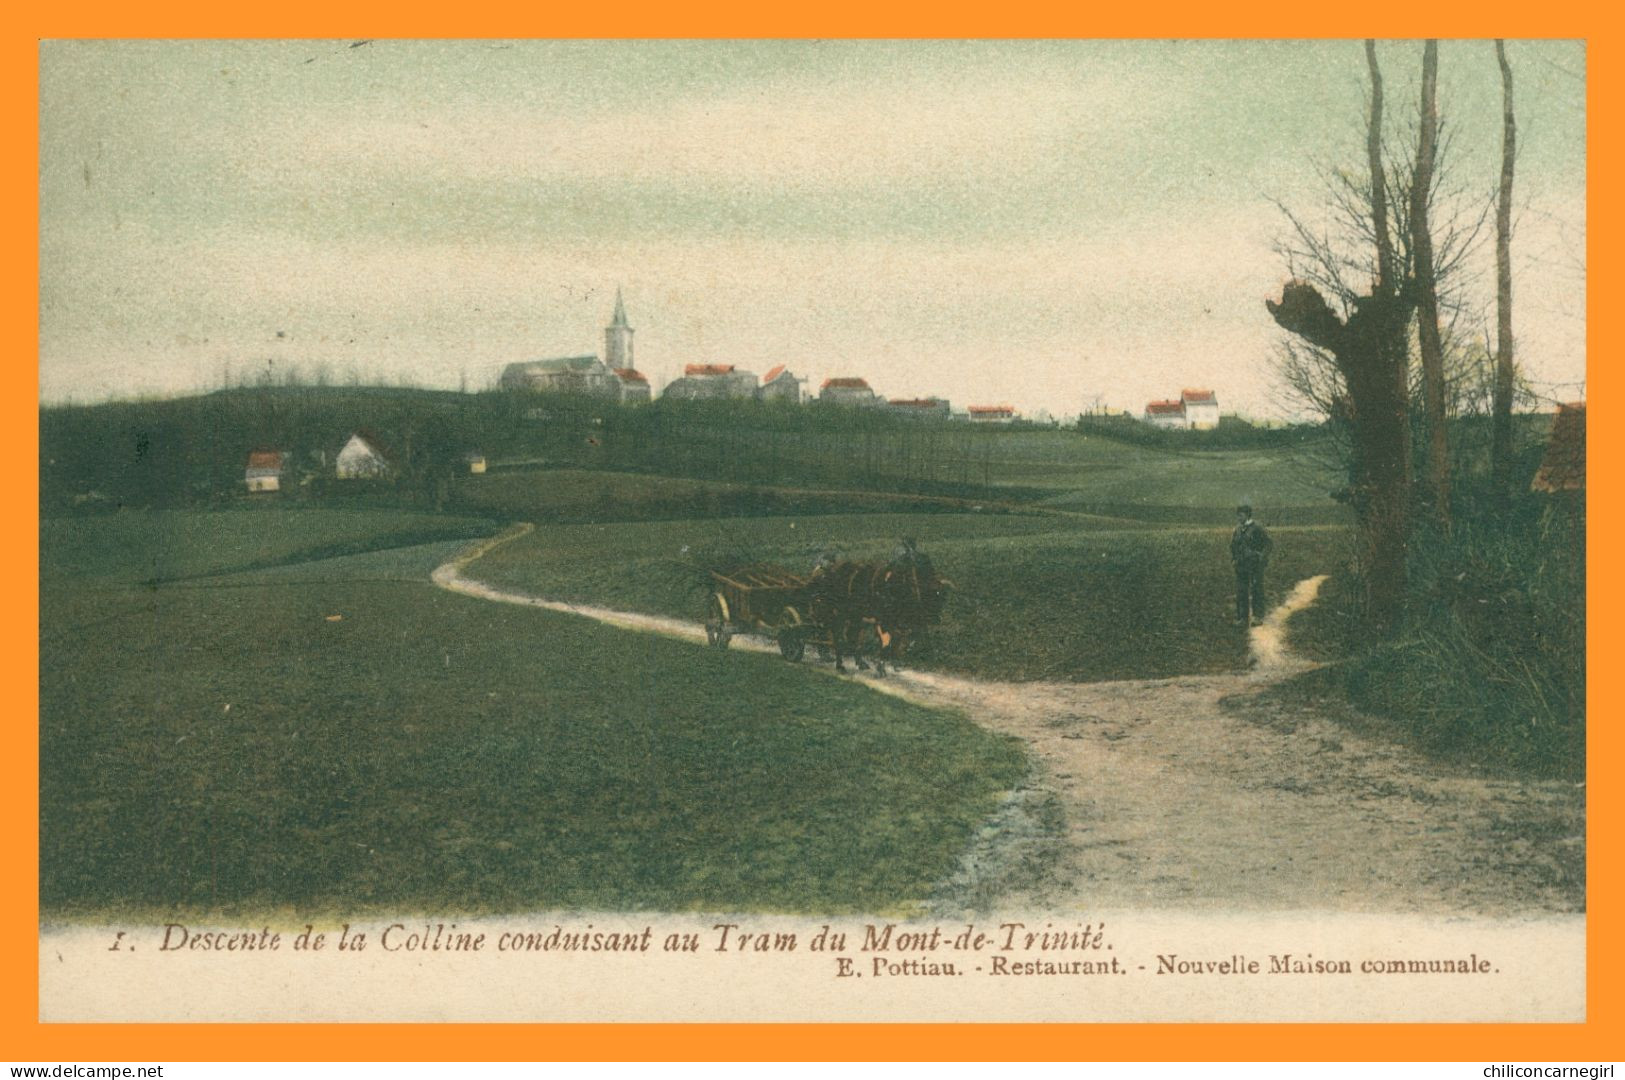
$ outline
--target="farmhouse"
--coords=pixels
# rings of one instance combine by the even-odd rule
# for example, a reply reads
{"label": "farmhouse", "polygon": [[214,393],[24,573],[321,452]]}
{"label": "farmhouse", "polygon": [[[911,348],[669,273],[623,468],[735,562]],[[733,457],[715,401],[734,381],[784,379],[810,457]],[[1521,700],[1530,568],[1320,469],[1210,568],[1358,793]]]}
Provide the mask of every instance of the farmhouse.
{"label": "farmhouse", "polygon": [[357,432],[352,434],[336,457],[335,474],[338,479],[374,479],[385,478],[393,474],[395,470],[387,452],[375,436],[364,432]]}
{"label": "farmhouse", "polygon": [[1011,405],[973,405],[967,407],[967,414],[970,421],[974,423],[993,424],[1006,424],[1013,423],[1019,416]]}
{"label": "farmhouse", "polygon": [[786,401],[796,405],[801,402],[803,380],[797,378],[782,364],[770,369],[762,378],[760,387],[756,391],[758,398],[765,401],[769,400]]}
{"label": "farmhouse", "polygon": [[951,415],[949,400],[933,397],[908,399],[892,399],[887,402],[888,410],[900,415],[946,419]]}
{"label": "farmhouse", "polygon": [[733,364],[690,364],[685,366],[684,375],[667,386],[663,396],[683,400],[710,400],[751,398],[756,395],[757,378],[754,373],[737,370]]}
{"label": "farmhouse", "polygon": [[1181,399],[1187,428],[1194,430],[1210,430],[1218,427],[1220,419],[1219,407],[1215,391],[1207,389],[1182,389]]}
{"label": "farmhouse", "polygon": [[1182,430],[1188,428],[1183,402],[1179,400],[1152,401],[1145,406],[1144,421],[1158,427]]}
{"label": "farmhouse", "polygon": [[463,455],[462,460],[467,472],[474,475],[485,474],[487,467],[487,462],[483,454],[476,450],[470,450]]}
{"label": "farmhouse", "polygon": [[632,368],[616,368],[613,373],[620,381],[620,400],[624,403],[644,403],[650,401],[652,396],[651,388],[647,377]]}
{"label": "farmhouse", "polygon": [[825,379],[820,388],[819,400],[826,403],[859,406],[870,406],[878,404],[879,400],[865,379],[860,377],[840,376]]}
{"label": "farmhouse", "polygon": [[249,493],[279,492],[285,467],[292,455],[288,452],[274,449],[258,448],[249,452],[245,473],[245,483]]}
{"label": "farmhouse", "polygon": [[1150,402],[1146,405],[1143,416],[1144,421],[1157,427],[1176,430],[1209,430],[1217,428],[1220,422],[1219,406],[1216,393],[1209,389],[1193,389],[1187,388],[1182,390],[1180,398]]}

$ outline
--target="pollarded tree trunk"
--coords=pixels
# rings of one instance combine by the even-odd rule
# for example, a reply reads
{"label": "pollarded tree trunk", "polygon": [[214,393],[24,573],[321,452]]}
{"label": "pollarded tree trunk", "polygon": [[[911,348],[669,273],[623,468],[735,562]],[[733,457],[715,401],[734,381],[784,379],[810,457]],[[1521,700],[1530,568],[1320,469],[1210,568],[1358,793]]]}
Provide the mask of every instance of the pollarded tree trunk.
{"label": "pollarded tree trunk", "polygon": [[1385,630],[1396,627],[1404,609],[1411,481],[1408,373],[1406,331],[1414,305],[1413,289],[1400,281],[1389,223],[1381,135],[1383,102],[1382,83],[1373,41],[1366,42],[1372,91],[1367,143],[1372,234],[1375,238],[1378,275],[1370,295],[1358,299],[1346,323],[1311,284],[1297,280],[1285,286],[1280,302],[1266,302],[1277,324],[1332,355],[1347,391],[1341,406],[1350,431],[1350,500],[1357,517],[1368,613],[1374,623]]}
{"label": "pollarded tree trunk", "polygon": [[1350,502],[1356,514],[1360,535],[1360,561],[1365,580],[1368,611],[1374,623],[1387,630],[1397,624],[1404,608],[1411,485],[1408,397],[1403,342],[1411,306],[1408,297],[1372,295],[1361,300],[1346,323],[1335,314],[1313,286],[1297,280],[1286,285],[1280,302],[1266,302],[1277,324],[1332,354],[1348,392],[1342,406],[1350,432]]}
{"label": "pollarded tree trunk", "polygon": [[1498,313],[1497,358],[1493,397],[1492,446],[1492,478],[1497,500],[1504,502],[1510,495],[1511,475],[1511,412],[1514,381],[1514,348],[1512,328],[1512,292],[1510,246],[1512,195],[1516,141],[1512,73],[1502,41],[1496,40],[1496,51],[1503,83],[1503,144],[1502,167],[1496,218],[1497,304]]}
{"label": "pollarded tree trunk", "polygon": [[1447,439],[1443,350],[1439,326],[1438,296],[1428,209],[1437,153],[1437,42],[1431,39],[1425,42],[1421,91],[1419,143],[1411,192],[1410,228],[1417,304],[1419,349],[1423,371],[1424,408],[1427,424],[1427,495],[1434,520],[1442,528],[1450,525],[1450,468]]}

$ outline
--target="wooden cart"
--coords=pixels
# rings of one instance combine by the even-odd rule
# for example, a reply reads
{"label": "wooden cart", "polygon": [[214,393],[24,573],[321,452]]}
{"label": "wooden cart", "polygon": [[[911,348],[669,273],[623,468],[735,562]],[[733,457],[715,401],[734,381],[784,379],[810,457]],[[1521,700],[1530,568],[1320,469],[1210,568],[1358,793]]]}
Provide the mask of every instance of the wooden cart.
{"label": "wooden cart", "polygon": [[712,647],[727,648],[735,633],[758,633],[775,639],[783,658],[793,662],[802,659],[807,643],[827,646],[832,644],[830,632],[812,622],[810,615],[810,579],[770,564],[755,564],[726,572],[710,572],[714,587],[705,624],[708,642]]}

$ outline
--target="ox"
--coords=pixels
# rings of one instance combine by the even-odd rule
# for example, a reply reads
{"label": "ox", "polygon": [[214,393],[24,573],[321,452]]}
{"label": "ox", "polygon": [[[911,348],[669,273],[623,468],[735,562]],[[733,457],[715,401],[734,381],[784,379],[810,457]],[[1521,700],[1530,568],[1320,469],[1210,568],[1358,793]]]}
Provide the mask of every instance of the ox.
{"label": "ox", "polygon": [[811,583],[811,611],[814,622],[828,629],[834,645],[836,669],[845,673],[844,657],[849,654],[861,670],[869,668],[859,653],[864,631],[872,625],[879,643],[876,655],[877,674],[884,675],[888,661],[895,667],[914,637],[925,627],[939,621],[952,583],[937,574],[929,559],[917,552],[909,541],[890,563],[839,561],[816,571]]}

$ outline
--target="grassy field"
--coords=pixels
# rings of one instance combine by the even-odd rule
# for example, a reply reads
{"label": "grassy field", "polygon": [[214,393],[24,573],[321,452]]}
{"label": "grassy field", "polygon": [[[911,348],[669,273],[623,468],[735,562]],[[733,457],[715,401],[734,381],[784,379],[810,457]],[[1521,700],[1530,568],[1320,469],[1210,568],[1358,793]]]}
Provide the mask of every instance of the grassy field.
{"label": "grassy field", "polygon": [[[902,535],[912,535],[957,587],[942,623],[919,642],[911,657],[920,666],[1004,679],[1097,679],[1236,670],[1246,663],[1246,632],[1233,626],[1233,578],[1228,555],[1229,529],[1155,528],[1064,515],[876,514],[622,524],[601,526],[545,526],[488,554],[467,571],[480,580],[536,595],[699,619],[706,603],[704,567],[764,560],[807,570],[822,547],[835,544],[854,558],[885,557]],[[1331,527],[1275,529],[1277,549],[1266,584],[1272,604],[1302,577],[1335,570],[1347,560],[1347,531]]]}
{"label": "grassy field", "polygon": [[580,523],[689,519],[869,513],[964,513],[979,505],[985,512],[1008,512],[1015,507],[994,501],[863,491],[808,490],[623,472],[532,467],[509,469],[461,479],[455,490],[454,503],[461,512],[541,522]]}
{"label": "grassy field", "polygon": [[1337,482],[1311,450],[1292,448],[1182,451],[1133,445],[1094,434],[1055,430],[1009,432],[996,442],[989,473],[996,486],[1036,490],[1044,493],[1038,505],[1162,523],[1227,524],[1237,503],[1249,502],[1273,524],[1348,524],[1348,512],[1327,495]]}
{"label": "grassy field", "polygon": [[44,581],[164,582],[441,540],[489,535],[496,526],[483,518],[388,510],[307,508],[269,500],[228,510],[130,510],[113,514],[62,516],[42,519],[40,530],[41,572]]}
{"label": "grassy field", "polygon": [[1279,543],[1266,582],[1271,604],[1302,577],[1341,570],[1350,558],[1346,511],[1326,495],[1331,479],[1297,448],[1185,451],[1143,447],[1067,430],[1014,430],[990,440],[989,477],[1013,498],[1005,503],[776,489],[610,473],[535,470],[491,477],[469,509],[536,521],[537,533],[490,553],[470,570],[480,580],[542,596],[696,619],[705,610],[705,569],[760,560],[808,570],[821,550],[832,546],[855,558],[884,557],[905,534],[915,536],[958,587],[942,625],[917,644],[911,660],[922,666],[1006,679],[1101,679],[1234,670],[1246,663],[1246,635],[1230,625],[1234,588],[1227,543],[1237,501],[1251,500]]}
{"label": "grassy field", "polygon": [[[303,915],[383,909],[473,913],[559,908],[904,911],[950,871],[967,838],[1026,769],[1019,747],[949,714],[923,709],[770,657],[714,652],[555,614],[476,601],[433,589],[423,576],[453,546],[447,542],[295,562],[289,557],[334,537],[263,519],[264,532],[283,538],[245,558],[228,552],[245,534],[243,516],[193,514],[144,524],[182,545],[164,556],[172,573],[280,557],[280,565],[152,587],[147,555],[127,553],[132,525],[116,516],[77,520],[41,584],[41,902],[48,918],[296,911]],[[414,533],[422,522],[375,516],[372,543]],[[360,546],[366,531],[354,527],[342,539]]]}
{"label": "grassy field", "polygon": [[[1283,486],[1276,456],[1198,455],[1188,476],[1175,455],[1035,431],[1012,434],[996,467],[1012,502],[791,489],[570,469],[507,470],[458,482],[453,514],[244,500],[229,510],[140,510],[46,519],[41,528],[41,899],[48,917],[389,909],[488,912],[551,908],[906,911],[950,872],[966,841],[1027,768],[1018,746],[954,715],[923,709],[771,656],[716,652],[555,614],[486,603],[436,591],[425,579],[469,537],[489,534],[505,520],[535,520],[538,530],[475,563],[473,576],[536,594],[696,618],[703,604],[698,567],[759,558],[805,568],[830,545],[856,558],[881,556],[910,534],[958,584],[944,623],[918,644],[913,663],[997,678],[1095,679],[1231,670],[1244,664],[1245,635],[1230,625],[1226,469],[1272,480],[1282,510],[1310,505],[1308,489]],[[1335,569],[1345,558],[1346,529],[1277,527],[1272,600],[1303,575]],[[1059,504],[1122,496],[1119,518],[1034,506],[1035,492]]]}
{"label": "grassy field", "polygon": [[1036,430],[979,434],[989,451],[985,472],[990,485],[981,497],[948,497],[845,490],[816,490],[640,473],[559,468],[514,468],[459,480],[453,502],[462,513],[545,522],[570,523],[867,513],[963,513],[978,507],[986,511],[1060,511],[1159,524],[1229,525],[1238,502],[1251,502],[1272,525],[1349,525],[1348,510],[1328,497],[1334,479],[1302,449],[1274,449],[1183,452],[1137,446],[1071,431]]}

